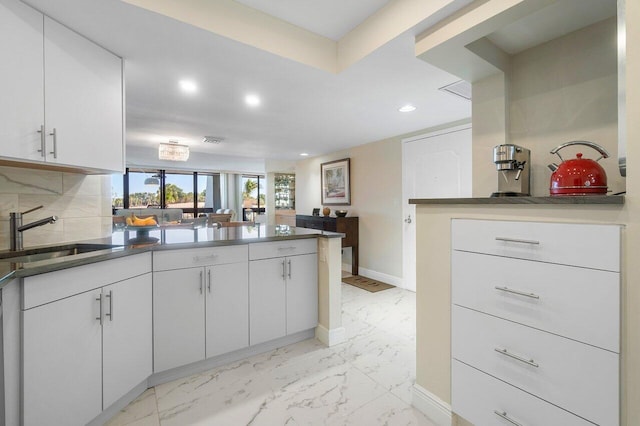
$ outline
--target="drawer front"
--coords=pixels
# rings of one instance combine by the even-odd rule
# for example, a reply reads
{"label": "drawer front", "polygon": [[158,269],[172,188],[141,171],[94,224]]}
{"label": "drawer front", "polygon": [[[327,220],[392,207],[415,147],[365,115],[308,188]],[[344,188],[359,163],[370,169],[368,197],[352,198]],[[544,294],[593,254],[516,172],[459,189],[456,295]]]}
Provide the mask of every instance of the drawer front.
{"label": "drawer front", "polygon": [[[617,354],[468,309],[454,306],[452,310],[452,357],[584,418],[601,425],[617,425],[619,420],[619,358]],[[509,356],[501,350],[508,351]],[[536,363],[537,367],[529,364]]]}
{"label": "drawer front", "polygon": [[296,255],[316,253],[317,251],[317,242],[316,238],[308,238],[310,239],[288,240],[274,242],[256,243],[249,245],[249,260],[255,260]]}
{"label": "drawer front", "polygon": [[140,254],[102,261],[25,278],[23,280],[23,309],[27,309],[84,292],[146,273],[151,272],[151,253]]}
{"label": "drawer front", "polygon": [[245,262],[248,260],[248,245],[239,245],[220,247],[158,251],[153,252],[153,271],[159,271],[188,268],[193,267]]}
{"label": "drawer front", "polygon": [[524,426],[548,426],[552,425],[573,426],[593,426],[593,424],[566,411],[548,403],[517,388],[492,377],[453,359],[452,364],[452,409],[454,413],[477,425],[486,425],[507,426],[513,424],[496,414],[496,411]]}
{"label": "drawer front", "polygon": [[593,345],[615,352],[620,352],[620,273],[528,261],[473,253],[453,251],[452,256],[452,303],[467,307]]}
{"label": "drawer front", "polygon": [[551,223],[454,219],[452,223],[452,249],[540,261],[620,272],[620,235],[621,227],[616,225],[603,225]]}

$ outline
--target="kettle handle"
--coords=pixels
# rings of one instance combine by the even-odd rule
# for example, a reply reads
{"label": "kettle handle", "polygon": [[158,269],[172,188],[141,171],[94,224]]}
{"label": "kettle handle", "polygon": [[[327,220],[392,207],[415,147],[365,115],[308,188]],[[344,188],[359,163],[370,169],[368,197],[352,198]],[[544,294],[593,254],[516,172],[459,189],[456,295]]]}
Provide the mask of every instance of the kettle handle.
{"label": "kettle handle", "polygon": [[562,157],[557,153],[562,149],[568,146],[577,145],[582,145],[590,147],[599,152],[602,156],[594,161],[598,161],[602,158],[609,158],[610,155],[606,149],[599,145],[595,143],[587,141],[571,141],[561,144],[549,152],[552,154],[557,154],[562,161]]}

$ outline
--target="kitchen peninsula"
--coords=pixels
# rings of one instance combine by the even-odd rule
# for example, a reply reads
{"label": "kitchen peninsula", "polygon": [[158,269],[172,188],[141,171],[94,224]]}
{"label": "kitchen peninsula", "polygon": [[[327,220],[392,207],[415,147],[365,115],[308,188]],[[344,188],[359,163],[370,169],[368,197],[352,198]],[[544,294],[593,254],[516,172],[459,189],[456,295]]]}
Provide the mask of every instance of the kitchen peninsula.
{"label": "kitchen peninsula", "polygon": [[0,286],[2,293],[2,368],[4,379],[5,424],[101,424],[130,402],[148,387],[315,336],[326,344],[338,344],[345,334],[340,321],[340,240],[343,234],[281,226],[262,225],[229,228],[159,229],[148,231],[150,244],[120,245],[135,237],[136,231],[116,230],[110,238],[90,242],[117,246],[81,254],[20,264],[3,261],[10,253],[0,253]]}

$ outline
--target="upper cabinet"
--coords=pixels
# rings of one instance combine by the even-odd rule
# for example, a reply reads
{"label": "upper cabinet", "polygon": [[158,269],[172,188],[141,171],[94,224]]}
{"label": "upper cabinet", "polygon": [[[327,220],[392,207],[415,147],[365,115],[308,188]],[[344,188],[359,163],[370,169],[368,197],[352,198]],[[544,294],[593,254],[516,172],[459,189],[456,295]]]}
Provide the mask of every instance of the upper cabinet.
{"label": "upper cabinet", "polygon": [[115,171],[122,172],[124,168],[124,139],[123,68],[122,59],[17,0],[0,0],[0,51],[4,60],[0,68],[0,84],[4,95],[0,100],[0,160],[44,165],[48,167],[80,169],[90,173]]}

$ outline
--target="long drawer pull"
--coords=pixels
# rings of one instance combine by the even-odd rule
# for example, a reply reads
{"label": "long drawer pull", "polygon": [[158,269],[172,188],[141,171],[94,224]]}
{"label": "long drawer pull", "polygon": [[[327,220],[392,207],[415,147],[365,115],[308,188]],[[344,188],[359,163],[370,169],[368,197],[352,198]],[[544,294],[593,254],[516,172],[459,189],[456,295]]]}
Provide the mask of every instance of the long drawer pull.
{"label": "long drawer pull", "polygon": [[508,242],[517,243],[528,244],[535,245],[539,245],[540,243],[539,241],[533,240],[518,239],[503,237],[495,237],[495,240],[498,241]]}
{"label": "long drawer pull", "polygon": [[294,250],[297,248],[294,246],[289,246],[285,247],[278,247],[279,252],[280,251],[289,250]]}
{"label": "long drawer pull", "polygon": [[524,363],[537,368],[539,367],[539,364],[535,363],[533,359],[527,359],[511,353],[506,350],[508,349],[495,348],[494,350],[499,353],[506,356],[510,357]]}
{"label": "long drawer pull", "polygon": [[511,418],[510,418],[506,412],[502,411],[494,410],[494,413],[498,416],[502,418],[512,424],[516,426],[523,426],[521,423],[517,422]]}
{"label": "long drawer pull", "polygon": [[209,259],[214,259],[218,257],[218,255],[216,254],[211,254],[213,255],[201,256],[194,256],[193,258],[194,262],[198,262]]}
{"label": "long drawer pull", "polygon": [[513,289],[511,289],[505,286],[503,287],[497,286],[493,287],[497,290],[522,296],[523,296],[535,299],[540,299],[539,295],[533,293],[529,293]]}

